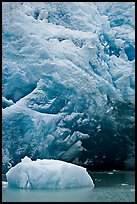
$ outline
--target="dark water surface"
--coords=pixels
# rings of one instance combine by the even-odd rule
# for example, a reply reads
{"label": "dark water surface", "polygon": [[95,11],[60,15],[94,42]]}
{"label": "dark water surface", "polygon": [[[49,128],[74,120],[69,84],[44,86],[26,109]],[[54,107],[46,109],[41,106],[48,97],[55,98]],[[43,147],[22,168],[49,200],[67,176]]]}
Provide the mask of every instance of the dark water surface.
{"label": "dark water surface", "polygon": [[89,172],[94,182],[95,186],[93,189],[88,187],[88,188],[63,189],[56,189],[52,190],[44,189],[46,190],[17,189],[13,189],[8,187],[7,185],[8,184],[3,182],[2,187],[2,202],[135,202],[135,172],[131,171],[113,171],[109,172]]}

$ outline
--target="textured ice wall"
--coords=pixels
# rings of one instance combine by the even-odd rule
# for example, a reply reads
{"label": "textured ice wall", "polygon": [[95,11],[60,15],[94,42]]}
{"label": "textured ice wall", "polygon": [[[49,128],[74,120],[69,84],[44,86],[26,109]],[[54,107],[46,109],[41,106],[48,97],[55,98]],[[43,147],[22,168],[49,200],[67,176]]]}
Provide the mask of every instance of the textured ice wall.
{"label": "textured ice wall", "polygon": [[13,165],[19,162],[22,157],[26,155],[34,159],[41,158],[53,158],[60,159],[84,165],[92,169],[111,168],[134,168],[134,119],[135,65],[135,18],[134,20],[135,8],[134,3],[130,2],[95,3],[91,2],[40,2],[2,2],[2,78],[3,112],[2,120],[3,134],[3,170],[5,171]]}

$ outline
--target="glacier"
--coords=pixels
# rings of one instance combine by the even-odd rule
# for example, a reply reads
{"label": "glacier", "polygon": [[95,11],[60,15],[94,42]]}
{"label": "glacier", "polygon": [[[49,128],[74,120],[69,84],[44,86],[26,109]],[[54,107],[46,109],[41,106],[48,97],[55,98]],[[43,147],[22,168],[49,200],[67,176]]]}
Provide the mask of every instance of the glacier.
{"label": "glacier", "polygon": [[27,155],[30,159],[57,159],[80,165],[93,170],[118,169],[134,169],[135,141],[135,135],[134,131],[135,127],[135,2],[129,2],[32,2],[3,2],[2,5],[2,170],[4,174],[12,167],[19,163],[23,157]]}
{"label": "glacier", "polygon": [[94,188],[94,184],[92,179],[88,173],[87,173],[86,169],[80,166],[59,160],[45,159],[42,160],[38,159],[36,161],[32,161],[29,157],[25,156],[25,158],[21,159],[22,161],[12,168],[6,173],[7,180],[8,182],[8,186],[13,188],[42,189],[53,189],[72,188],[87,187]]}

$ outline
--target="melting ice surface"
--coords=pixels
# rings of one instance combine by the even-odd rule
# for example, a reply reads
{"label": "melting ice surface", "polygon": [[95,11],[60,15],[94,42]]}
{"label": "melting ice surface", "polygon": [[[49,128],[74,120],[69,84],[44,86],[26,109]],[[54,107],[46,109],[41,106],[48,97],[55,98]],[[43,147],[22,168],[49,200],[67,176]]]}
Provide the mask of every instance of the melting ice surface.
{"label": "melting ice surface", "polygon": [[32,161],[30,158],[26,157],[22,160],[22,162],[17,164],[17,165],[9,170],[6,175],[9,187],[20,188],[27,188],[42,189],[47,188],[51,189],[58,188],[72,188],[85,187],[89,187],[93,188],[94,186],[92,179],[87,172],[85,168],[73,164],[58,160],[54,160],[44,159],[43,160],[37,159],[36,161]]}

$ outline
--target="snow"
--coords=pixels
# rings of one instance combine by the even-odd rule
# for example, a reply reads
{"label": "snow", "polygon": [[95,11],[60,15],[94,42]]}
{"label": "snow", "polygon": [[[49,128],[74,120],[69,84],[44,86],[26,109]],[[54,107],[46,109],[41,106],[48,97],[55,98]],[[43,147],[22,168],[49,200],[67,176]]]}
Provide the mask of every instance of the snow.
{"label": "snow", "polygon": [[[104,152],[102,147],[112,141],[115,127],[115,134],[120,135],[117,141],[119,141],[122,133],[123,140],[131,135],[124,136],[128,131],[134,122],[130,123],[131,118],[134,118],[135,92],[135,6],[134,2],[103,2],[101,5],[100,2],[12,2],[2,2],[2,102],[3,108],[2,112],[3,150],[3,168],[5,173],[12,166],[16,165],[23,156],[27,154],[31,158],[45,158],[60,159],[75,163],[82,164],[87,161],[91,161],[96,165],[91,152],[98,153],[93,149],[99,149]],[[118,106],[125,103],[128,114],[122,111],[124,124],[122,126]],[[109,133],[104,130],[106,126],[111,128]],[[118,152],[124,152],[120,149],[121,144],[114,143],[120,148]],[[86,157],[84,151],[89,152]],[[106,150],[109,156],[110,150]],[[98,138],[105,142],[101,143]],[[106,152],[100,153],[105,156]],[[125,140],[126,150],[128,148]],[[131,137],[132,142],[135,137]],[[128,122],[125,118],[129,118]]]}
{"label": "snow", "polygon": [[35,161],[31,161],[31,159],[26,156],[25,157],[20,163],[19,163],[14,167],[9,170],[6,174],[7,179],[8,183],[8,186],[16,188],[29,188],[46,189],[51,188],[49,189],[60,188],[74,188],[85,187],[89,187],[93,188],[94,186],[92,179],[87,172],[85,168],[73,164],[58,160],[43,159],[43,160],[38,159]]}

